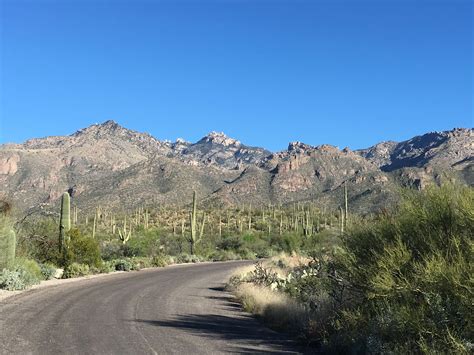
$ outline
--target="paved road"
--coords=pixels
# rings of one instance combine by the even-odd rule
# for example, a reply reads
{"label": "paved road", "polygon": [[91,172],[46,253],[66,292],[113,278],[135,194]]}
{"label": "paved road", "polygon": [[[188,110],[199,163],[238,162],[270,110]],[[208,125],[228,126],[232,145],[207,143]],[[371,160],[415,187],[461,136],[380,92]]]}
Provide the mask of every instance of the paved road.
{"label": "paved road", "polygon": [[221,289],[233,269],[249,262],[227,262],[177,266],[119,274],[34,290],[0,301],[0,354],[172,354],[269,353],[295,353],[291,343],[282,336],[265,328],[255,319],[241,310],[229,294]]}

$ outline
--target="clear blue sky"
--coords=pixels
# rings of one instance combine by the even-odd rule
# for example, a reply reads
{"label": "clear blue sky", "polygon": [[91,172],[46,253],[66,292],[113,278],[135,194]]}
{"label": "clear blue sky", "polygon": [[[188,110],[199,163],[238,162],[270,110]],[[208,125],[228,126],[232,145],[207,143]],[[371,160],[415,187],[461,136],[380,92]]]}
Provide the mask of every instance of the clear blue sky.
{"label": "clear blue sky", "polygon": [[175,139],[180,136],[193,142],[212,130],[222,131],[250,145],[260,145],[272,150],[284,149],[289,141],[299,140],[314,145],[325,143],[356,149],[366,147],[382,140],[402,140],[429,131],[473,126],[473,6],[471,0],[296,1],[247,0],[181,1],[60,0],[52,1],[1,0],[1,127],[0,142],[20,142],[32,137],[67,134],[94,123],[112,119],[129,128],[150,133],[160,139]]}

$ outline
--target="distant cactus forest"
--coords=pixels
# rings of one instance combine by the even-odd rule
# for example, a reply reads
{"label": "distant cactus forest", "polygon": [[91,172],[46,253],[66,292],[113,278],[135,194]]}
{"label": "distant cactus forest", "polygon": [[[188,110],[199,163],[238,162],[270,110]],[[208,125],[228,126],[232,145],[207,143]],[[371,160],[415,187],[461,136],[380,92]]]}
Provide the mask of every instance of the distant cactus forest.
{"label": "distant cactus forest", "polygon": [[338,353],[472,353],[474,349],[474,269],[474,191],[472,187],[451,183],[440,187],[432,186],[421,191],[400,189],[400,203],[373,214],[361,216],[348,202],[351,186],[346,184],[341,191],[339,208],[331,209],[311,203],[300,203],[255,207],[250,204],[229,208],[216,209],[202,204],[196,192],[189,196],[189,203],[183,208],[145,205],[132,211],[118,213],[98,204],[95,209],[84,210],[75,204],[75,198],[66,191],[58,201],[56,212],[53,216],[34,216],[13,220],[8,201],[0,201],[0,289],[19,290],[52,278],[67,278],[114,271],[131,271],[149,267],[162,267],[175,263],[248,259],[256,260],[256,266],[232,278],[229,284],[246,309],[260,316],[269,326],[289,332],[319,352]]}

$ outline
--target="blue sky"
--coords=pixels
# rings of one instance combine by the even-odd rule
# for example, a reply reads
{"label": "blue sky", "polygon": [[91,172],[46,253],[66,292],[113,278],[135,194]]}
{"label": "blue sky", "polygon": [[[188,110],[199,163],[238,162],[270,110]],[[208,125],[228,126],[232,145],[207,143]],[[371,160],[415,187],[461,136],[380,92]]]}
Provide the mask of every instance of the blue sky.
{"label": "blue sky", "polygon": [[51,1],[1,0],[1,63],[0,142],[20,142],[33,137],[68,134],[94,123],[112,119],[129,128],[150,133],[161,140],[181,137],[194,142],[211,130],[222,131],[250,145],[260,145],[272,150],[283,150],[289,141],[299,140],[314,145],[328,143],[341,147],[363,148],[382,140],[402,140],[429,131],[473,126],[473,6],[471,1],[456,0],[300,1],[247,0],[181,1],[61,0]]}

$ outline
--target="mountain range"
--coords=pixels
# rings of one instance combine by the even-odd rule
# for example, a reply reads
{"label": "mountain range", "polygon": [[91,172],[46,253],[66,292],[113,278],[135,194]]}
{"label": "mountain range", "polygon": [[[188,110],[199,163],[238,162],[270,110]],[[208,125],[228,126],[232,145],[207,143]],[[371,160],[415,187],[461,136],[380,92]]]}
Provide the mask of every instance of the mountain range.
{"label": "mountain range", "polygon": [[392,206],[402,185],[421,189],[431,183],[439,183],[445,179],[454,179],[474,186],[474,151],[473,128],[457,128],[450,131],[432,132],[401,142],[383,142],[366,149],[352,151],[347,148],[342,149],[329,145],[312,146],[299,142],[291,142],[286,150],[274,153],[262,148],[248,146],[222,133],[212,132],[193,144],[180,139],[175,142],[160,141],[148,134],[127,129],[111,120],[79,130],[71,135],[31,139],[21,144],[5,144],[0,146],[0,197],[9,200],[18,212],[56,209],[62,192],[72,189],[74,201],[79,209],[87,210],[99,205],[116,210],[130,210],[139,206],[165,206],[190,204],[193,189],[199,194],[200,203],[205,207],[250,204],[254,206],[273,204],[287,204],[310,201],[328,208],[337,208],[343,200],[343,184],[347,185],[350,208],[362,214]]}

